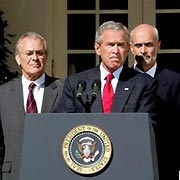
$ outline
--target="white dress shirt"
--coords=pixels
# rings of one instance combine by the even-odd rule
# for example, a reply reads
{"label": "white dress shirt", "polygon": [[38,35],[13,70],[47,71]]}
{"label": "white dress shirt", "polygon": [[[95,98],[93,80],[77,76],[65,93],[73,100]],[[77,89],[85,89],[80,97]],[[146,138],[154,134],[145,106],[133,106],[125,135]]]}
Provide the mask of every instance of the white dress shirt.
{"label": "white dress shirt", "polygon": [[[111,72],[109,72],[106,70],[105,69],[102,65],[102,62],[100,65],[100,70],[101,84],[101,93],[103,96],[103,89],[106,82],[105,77],[106,79],[106,76]],[[116,88],[119,78],[120,74],[122,70],[123,66],[122,65],[119,69],[114,72],[113,73],[114,77],[111,82],[111,83],[113,87],[114,93],[115,93]]]}
{"label": "white dress shirt", "polygon": [[139,69],[138,69],[136,65],[134,65],[134,69],[139,72],[148,74],[149,75],[152,77],[156,76],[155,75],[156,70],[157,66],[157,63],[155,63],[152,68],[151,68],[146,72],[144,72]]}
{"label": "white dress shirt", "polygon": [[[36,85],[33,91],[34,96],[36,103],[38,111],[38,113],[41,113],[42,104],[44,91],[45,78],[45,74],[43,74],[40,78],[35,81],[33,81],[33,83],[37,84]],[[28,88],[31,82],[32,83],[32,81],[27,80],[23,75],[22,77],[23,92],[24,104],[24,108],[26,112],[26,110],[27,98],[29,93],[29,89]]]}

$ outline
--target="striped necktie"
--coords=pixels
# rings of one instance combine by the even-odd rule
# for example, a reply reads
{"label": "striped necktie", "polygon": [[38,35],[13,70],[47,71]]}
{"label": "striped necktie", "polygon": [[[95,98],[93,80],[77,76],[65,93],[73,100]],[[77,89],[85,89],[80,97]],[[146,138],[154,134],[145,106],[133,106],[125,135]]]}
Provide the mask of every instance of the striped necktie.
{"label": "striped necktie", "polygon": [[35,88],[36,84],[32,83],[29,85],[29,92],[27,100],[27,104],[26,111],[28,113],[37,113],[38,112],[37,109],[36,101],[35,101],[33,93],[33,89]]}

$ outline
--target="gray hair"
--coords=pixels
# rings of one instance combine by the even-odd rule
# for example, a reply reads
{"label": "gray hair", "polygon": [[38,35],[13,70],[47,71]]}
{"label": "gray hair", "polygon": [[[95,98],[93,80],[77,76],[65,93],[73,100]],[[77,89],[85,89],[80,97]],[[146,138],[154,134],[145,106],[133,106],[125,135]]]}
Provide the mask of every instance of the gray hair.
{"label": "gray hair", "polygon": [[19,49],[19,45],[23,39],[25,39],[27,37],[34,38],[38,38],[42,40],[44,44],[46,55],[48,50],[47,49],[47,44],[44,38],[39,34],[35,32],[30,31],[28,32],[27,32],[21,35],[17,41],[15,47],[15,55],[19,54],[20,50]]}
{"label": "gray hair", "polygon": [[105,22],[97,29],[95,37],[95,41],[96,43],[101,44],[102,42],[102,35],[104,31],[108,30],[123,31],[126,33],[126,39],[127,43],[129,43],[130,35],[128,30],[127,27],[122,24],[123,23],[111,21],[106,21],[108,22]]}

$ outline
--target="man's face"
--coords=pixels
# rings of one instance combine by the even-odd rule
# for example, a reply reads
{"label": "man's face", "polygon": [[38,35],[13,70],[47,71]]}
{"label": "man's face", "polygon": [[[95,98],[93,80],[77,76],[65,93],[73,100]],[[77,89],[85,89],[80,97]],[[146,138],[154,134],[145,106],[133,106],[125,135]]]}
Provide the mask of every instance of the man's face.
{"label": "man's face", "polygon": [[142,55],[144,60],[139,62],[134,62],[136,63],[140,63],[141,68],[145,71],[149,70],[155,63],[156,62],[157,54],[160,48],[160,42],[157,41],[156,38],[151,30],[148,29],[144,30],[140,30],[134,33],[132,37],[130,38],[132,39],[131,44],[131,52],[135,55]]}
{"label": "man's face", "polygon": [[38,38],[26,37],[20,42],[19,47],[19,52],[17,56],[16,54],[16,60],[18,64],[19,65],[20,65],[22,70],[22,74],[28,79],[31,80],[35,80],[39,78],[43,73],[45,68],[45,66],[47,59],[47,55],[45,49],[44,44],[42,40]]}
{"label": "man's face", "polygon": [[101,44],[95,43],[95,50],[97,55],[101,56],[103,66],[107,71],[112,72],[116,71],[117,69],[123,65],[128,55],[129,49],[129,44],[127,44],[126,37],[126,35],[124,31],[117,31],[111,30],[107,30],[105,31],[104,31],[101,37],[102,38],[102,42]]}

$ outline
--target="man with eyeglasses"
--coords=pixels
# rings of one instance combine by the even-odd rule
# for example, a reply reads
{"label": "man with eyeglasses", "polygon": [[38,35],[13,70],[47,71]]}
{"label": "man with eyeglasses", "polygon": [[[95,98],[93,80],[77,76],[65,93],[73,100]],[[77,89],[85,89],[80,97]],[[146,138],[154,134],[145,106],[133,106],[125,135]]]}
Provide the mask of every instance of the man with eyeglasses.
{"label": "man with eyeglasses", "polygon": [[[12,81],[5,84],[0,87],[0,130],[3,129],[0,132],[0,160],[2,171],[0,179],[3,178],[3,180],[19,180],[21,156],[22,152],[23,134],[26,113],[53,113],[56,107],[59,102],[61,97],[63,84],[64,80],[52,77],[45,73],[45,67],[47,60],[47,46],[46,42],[43,37],[39,34],[35,32],[27,32],[19,38],[16,44],[15,58],[17,63],[22,71],[22,76]],[[27,102],[29,101],[29,85],[33,83],[33,89],[31,93],[31,101],[28,108]],[[34,102],[32,104],[32,96]],[[35,108],[31,106],[35,104]]]}

